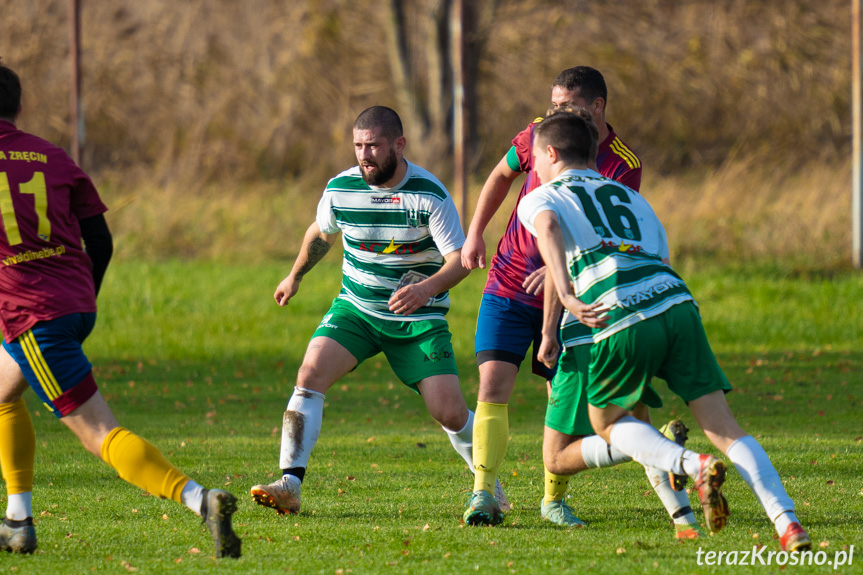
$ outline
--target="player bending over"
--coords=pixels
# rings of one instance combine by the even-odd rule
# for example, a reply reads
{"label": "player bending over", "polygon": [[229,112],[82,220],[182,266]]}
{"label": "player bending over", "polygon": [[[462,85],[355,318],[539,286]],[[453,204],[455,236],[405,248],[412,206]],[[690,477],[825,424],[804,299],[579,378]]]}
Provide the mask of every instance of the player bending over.
{"label": "player bending over", "polygon": [[791,552],[810,548],[812,542],[795,515],[794,506],[770,460],[758,442],[739,427],[724,397],[731,388],[709,345],[693,298],[684,282],[670,266],[665,230],[644,197],[587,169],[593,138],[588,121],[578,115],[562,113],[548,118],[537,127],[534,144],[535,168],[545,185],[520,203],[518,217],[535,237],[562,304],[581,322],[594,330],[588,379],[589,414],[594,429],[614,448],[646,466],[693,478],[710,532],[716,533],[725,526],[729,509],[722,490],[726,472],[725,463],[711,455],[694,453],[668,440],[653,427],[633,417],[631,411],[639,402],[651,407],[661,407],[662,401],[650,383],[654,375],[666,380],[670,390],[682,398],[711,442],[730,459],[764,508],[779,534],[782,549]]}

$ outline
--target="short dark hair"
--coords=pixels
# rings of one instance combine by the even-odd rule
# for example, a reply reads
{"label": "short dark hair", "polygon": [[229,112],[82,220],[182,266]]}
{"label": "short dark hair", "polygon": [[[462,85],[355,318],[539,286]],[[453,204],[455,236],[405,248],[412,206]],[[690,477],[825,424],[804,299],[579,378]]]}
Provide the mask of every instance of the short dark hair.
{"label": "short dark hair", "polygon": [[6,66],[0,60],[0,118],[14,119],[17,116],[20,109],[22,91],[19,77],[14,71]]}
{"label": "short dark hair", "polygon": [[369,130],[377,128],[381,128],[381,134],[389,140],[393,141],[403,135],[403,130],[402,123],[398,114],[390,108],[383,106],[373,106],[363,111],[357,118],[354,124],[354,130]]}
{"label": "short dark hair", "polygon": [[582,118],[587,124],[593,138],[593,143],[590,154],[590,159],[594,161],[598,152],[599,136],[599,131],[591,113],[583,107],[569,104],[559,107],[551,106],[546,113],[546,117],[551,116],[557,113],[572,113]]}
{"label": "short dark hair", "polygon": [[553,114],[546,118],[537,125],[534,132],[535,141],[555,148],[563,161],[567,163],[587,164],[593,149],[596,144],[595,125],[591,129],[592,119],[588,113],[583,114],[564,111]]}
{"label": "short dark hair", "polygon": [[607,102],[607,88],[603,75],[597,70],[587,66],[578,66],[562,71],[554,80],[552,87],[562,87],[571,92],[580,87],[580,94],[588,103],[592,103],[596,98],[601,98]]}

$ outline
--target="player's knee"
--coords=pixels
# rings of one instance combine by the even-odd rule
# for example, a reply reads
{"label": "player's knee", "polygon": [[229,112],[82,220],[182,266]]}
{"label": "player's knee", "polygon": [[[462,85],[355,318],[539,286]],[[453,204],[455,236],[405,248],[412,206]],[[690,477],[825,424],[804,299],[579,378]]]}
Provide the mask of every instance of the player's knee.
{"label": "player's knee", "polygon": [[313,363],[303,363],[298,371],[297,378],[297,386],[318,391],[317,390],[326,384],[325,379],[326,376],[323,370],[317,365]]}

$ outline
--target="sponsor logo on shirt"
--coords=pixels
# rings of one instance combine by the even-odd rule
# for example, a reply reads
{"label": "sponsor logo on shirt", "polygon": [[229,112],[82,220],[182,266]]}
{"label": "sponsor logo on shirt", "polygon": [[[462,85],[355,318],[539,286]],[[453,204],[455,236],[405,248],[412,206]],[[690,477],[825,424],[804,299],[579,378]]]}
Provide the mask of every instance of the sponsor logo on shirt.
{"label": "sponsor logo on shirt", "polygon": [[401,204],[401,198],[397,196],[372,196],[371,201],[372,204]]}
{"label": "sponsor logo on shirt", "polygon": [[416,253],[419,246],[419,242],[414,242],[407,244],[396,244],[393,238],[389,244],[377,243],[379,242],[371,243],[362,242],[359,247],[360,250],[386,255],[403,255],[407,253]]}
{"label": "sponsor logo on shirt", "polygon": [[12,255],[2,260],[3,264],[6,266],[14,265],[23,262],[36,260],[59,256],[61,256],[66,252],[66,247],[61,245],[56,248],[47,248],[37,251],[26,251],[18,254]]}
{"label": "sponsor logo on shirt", "polygon": [[642,302],[647,301],[657,296],[670,289],[686,284],[682,281],[677,279],[672,279],[649,287],[648,289],[634,293],[622,300],[619,300],[609,307],[612,309],[616,308],[623,309],[636,306]]}

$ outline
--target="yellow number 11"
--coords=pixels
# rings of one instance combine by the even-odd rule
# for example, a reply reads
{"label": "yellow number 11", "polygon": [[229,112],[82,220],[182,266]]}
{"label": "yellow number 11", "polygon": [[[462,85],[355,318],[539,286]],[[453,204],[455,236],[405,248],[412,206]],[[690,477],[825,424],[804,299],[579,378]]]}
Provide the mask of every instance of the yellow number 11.
{"label": "yellow number 11", "polygon": [[[47,216],[48,203],[44,173],[40,172],[35,172],[32,178],[27,182],[19,184],[19,193],[33,194],[35,201],[35,209],[38,221],[38,234],[43,240],[50,241],[51,227],[50,221]],[[12,198],[11,188],[5,172],[0,172],[0,210],[8,242],[10,246],[22,243],[20,232]]]}

